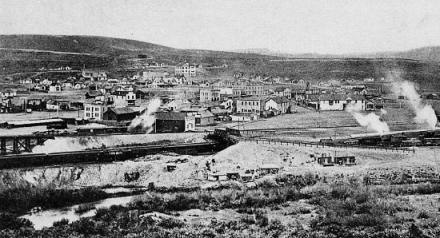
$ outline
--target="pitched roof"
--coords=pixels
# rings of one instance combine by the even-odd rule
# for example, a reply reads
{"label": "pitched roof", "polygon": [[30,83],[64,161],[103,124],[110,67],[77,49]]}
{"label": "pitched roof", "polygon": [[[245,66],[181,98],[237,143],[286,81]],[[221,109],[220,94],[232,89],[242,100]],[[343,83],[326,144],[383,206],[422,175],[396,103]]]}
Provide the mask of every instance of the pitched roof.
{"label": "pitched roof", "polygon": [[277,89],[276,87],[274,91],[277,92],[282,92],[286,90],[288,88],[284,87],[277,87]]}
{"label": "pitched roof", "polygon": [[319,95],[310,95],[309,98],[310,101],[331,101],[340,100],[338,101],[350,99],[353,100],[365,100],[365,96],[361,95],[357,95],[355,94],[351,95],[341,94],[323,94]]}
{"label": "pitched roof", "polygon": [[186,116],[186,114],[185,113],[175,112],[156,112],[156,119],[161,120],[185,120]]}
{"label": "pitched roof", "polygon": [[322,101],[331,101],[340,100],[338,101],[346,99],[346,95],[336,94],[321,94],[323,95],[319,95],[319,100]]}
{"label": "pitched roof", "polygon": [[283,103],[287,103],[291,101],[285,97],[273,97],[275,98],[270,98],[272,99],[278,104]]}
{"label": "pitched roof", "polygon": [[90,96],[96,96],[94,97],[98,96],[102,96],[103,95],[101,91],[95,90],[91,90],[86,93],[86,94]]}
{"label": "pitched roof", "polygon": [[123,107],[121,108],[108,108],[108,111],[107,109],[106,113],[110,111],[113,111],[116,115],[131,114],[139,112],[137,111],[136,111],[129,107]]}
{"label": "pitched roof", "polygon": [[346,99],[357,100],[365,100],[365,96],[363,95],[355,94],[351,94],[353,95],[348,95],[347,94]]}
{"label": "pitched roof", "polygon": [[260,101],[268,99],[265,97],[251,96],[253,97],[244,97],[236,100],[241,101]]}
{"label": "pitched roof", "polygon": [[202,110],[204,111],[199,111],[200,116],[203,118],[210,117],[214,117],[214,114],[211,112],[207,110]]}

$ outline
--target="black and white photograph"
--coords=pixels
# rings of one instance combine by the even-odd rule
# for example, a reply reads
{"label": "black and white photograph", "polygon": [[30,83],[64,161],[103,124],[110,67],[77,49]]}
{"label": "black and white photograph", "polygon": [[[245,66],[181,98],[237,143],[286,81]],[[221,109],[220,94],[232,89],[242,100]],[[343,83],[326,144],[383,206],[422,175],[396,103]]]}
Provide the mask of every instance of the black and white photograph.
{"label": "black and white photograph", "polygon": [[101,0],[0,0],[0,238],[163,238],[439,238],[440,232],[440,0]]}

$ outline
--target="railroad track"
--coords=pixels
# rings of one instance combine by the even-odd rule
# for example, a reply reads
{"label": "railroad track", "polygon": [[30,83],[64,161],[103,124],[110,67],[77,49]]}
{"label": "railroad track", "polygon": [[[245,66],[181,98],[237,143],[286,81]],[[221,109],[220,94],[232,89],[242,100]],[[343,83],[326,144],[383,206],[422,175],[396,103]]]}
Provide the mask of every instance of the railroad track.
{"label": "railroad track", "polygon": [[137,145],[114,147],[76,151],[48,153],[11,154],[0,156],[0,169],[28,167],[65,164],[84,163],[99,163],[128,160],[151,154],[156,154],[164,152],[173,152],[181,154],[188,154],[192,155],[210,153],[217,151],[223,147],[217,142],[204,142],[202,143],[186,143],[170,145]]}

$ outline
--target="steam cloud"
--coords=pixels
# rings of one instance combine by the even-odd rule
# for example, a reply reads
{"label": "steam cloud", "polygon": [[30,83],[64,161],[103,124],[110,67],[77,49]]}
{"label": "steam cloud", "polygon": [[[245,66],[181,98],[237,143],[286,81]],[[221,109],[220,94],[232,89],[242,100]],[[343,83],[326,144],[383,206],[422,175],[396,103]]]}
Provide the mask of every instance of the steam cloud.
{"label": "steam cloud", "polygon": [[372,112],[373,113],[365,114],[361,113],[360,114],[361,108],[353,106],[354,105],[351,105],[347,106],[346,111],[350,113],[362,127],[366,127],[368,129],[366,130],[374,131],[380,134],[382,134],[390,131],[388,124],[385,122],[380,120],[380,116]]}
{"label": "steam cloud", "polygon": [[407,81],[395,81],[393,84],[393,91],[395,94],[403,96],[408,99],[411,108],[417,116],[413,120],[418,124],[428,125],[429,129],[434,129],[437,123],[437,118],[434,110],[431,105],[425,104],[422,101],[420,96],[416,91],[414,83]]}
{"label": "steam cloud", "polygon": [[152,127],[155,122],[155,113],[159,108],[161,105],[161,101],[159,98],[155,98],[151,100],[150,100],[148,104],[147,109],[144,113],[138,116],[132,120],[128,128],[128,131],[133,132],[131,131],[138,130],[145,131],[145,133],[150,133],[153,129],[153,127]]}

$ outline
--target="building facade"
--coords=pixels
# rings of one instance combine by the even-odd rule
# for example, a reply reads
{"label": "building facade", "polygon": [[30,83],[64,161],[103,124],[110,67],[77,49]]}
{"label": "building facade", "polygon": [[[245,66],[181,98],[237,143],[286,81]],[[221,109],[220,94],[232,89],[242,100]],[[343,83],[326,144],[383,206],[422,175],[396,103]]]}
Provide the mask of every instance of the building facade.
{"label": "building facade", "polygon": [[237,103],[236,107],[237,109],[237,113],[248,114],[253,114],[260,115],[264,108],[263,109],[264,103],[264,99],[259,97],[250,97],[248,98],[243,98],[237,99]]}
{"label": "building facade", "polygon": [[199,66],[197,65],[186,63],[184,64],[175,66],[175,75],[182,75],[191,77],[195,77],[197,74],[197,70]]}
{"label": "building facade", "polygon": [[106,108],[102,102],[93,102],[91,103],[84,103],[84,114],[83,118],[87,120],[90,119],[99,120],[103,120],[103,114]]}
{"label": "building facade", "polygon": [[309,104],[317,110],[322,111],[341,111],[345,110],[348,106],[355,108],[359,110],[365,110],[367,101],[363,95],[352,95],[330,94],[326,94],[322,95],[315,95],[309,99]]}

